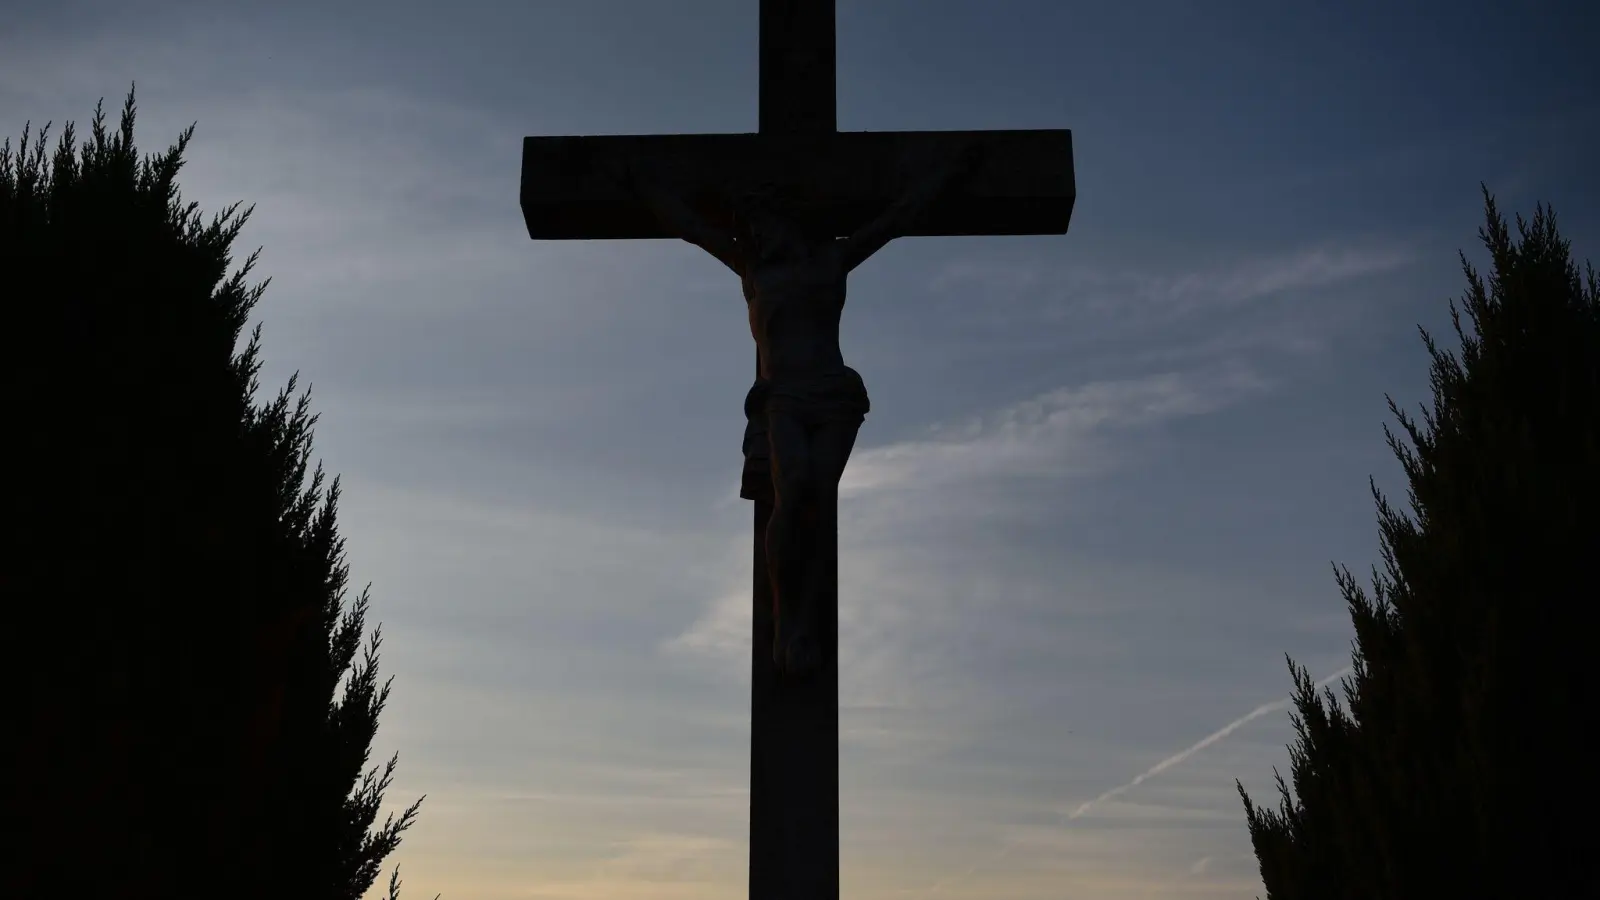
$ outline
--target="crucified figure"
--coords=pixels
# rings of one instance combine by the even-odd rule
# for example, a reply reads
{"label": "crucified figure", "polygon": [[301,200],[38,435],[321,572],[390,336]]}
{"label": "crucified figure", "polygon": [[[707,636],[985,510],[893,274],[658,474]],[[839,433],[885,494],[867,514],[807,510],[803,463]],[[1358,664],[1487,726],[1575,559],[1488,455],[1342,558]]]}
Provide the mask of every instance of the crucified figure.
{"label": "crucified figure", "polygon": [[745,412],[752,422],[764,422],[769,445],[774,505],[766,530],[765,549],[774,605],[774,662],[780,671],[800,678],[816,670],[821,660],[816,624],[819,593],[827,588],[811,563],[818,557],[819,523],[837,487],[870,404],[862,377],[842,359],[839,336],[848,273],[892,240],[914,228],[925,211],[955,180],[969,174],[980,158],[976,146],[968,145],[933,165],[878,217],[845,239],[809,230],[784,209],[783,198],[770,186],[734,198],[734,228],[718,228],[698,214],[662,180],[621,163],[606,163],[607,175],[638,197],[670,232],[708,252],[740,277],[758,353],[758,379],[746,398]]}

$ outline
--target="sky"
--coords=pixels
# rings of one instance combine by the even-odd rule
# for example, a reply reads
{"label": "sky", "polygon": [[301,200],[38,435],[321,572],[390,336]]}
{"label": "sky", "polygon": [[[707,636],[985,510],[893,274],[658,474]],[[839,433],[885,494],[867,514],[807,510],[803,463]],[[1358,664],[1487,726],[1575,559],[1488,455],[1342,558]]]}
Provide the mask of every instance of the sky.
{"label": "sky", "polygon": [[[1379,557],[1368,477],[1403,501],[1399,469],[1384,445],[1385,393],[1412,410],[1428,396],[1419,325],[1448,336],[1448,301],[1464,289],[1456,251],[1479,260],[1480,181],[1513,213],[1551,201],[1580,258],[1600,247],[1600,71],[1591,51],[1600,7],[1584,3],[965,0],[838,0],[839,125],[842,130],[1072,128],[1079,198],[1067,236],[911,239],[894,243],[852,275],[843,346],[874,401],[841,490],[841,842],[844,897],[1013,900],[1250,897],[1263,893],[1233,781],[1274,804],[1273,767],[1287,771],[1289,655],[1321,680],[1348,666],[1351,629],[1330,565],[1365,573]],[[397,853],[407,896],[489,900],[743,898],[747,868],[750,510],[736,495],[752,346],[734,278],[686,243],[529,241],[516,202],[523,135],[754,131],[757,15],[754,0],[544,0],[540,2],[6,3],[0,46],[0,131],[88,118],[100,97],[113,112],[137,81],[141,148],[157,152],[198,122],[181,186],[209,214],[236,200],[256,206],[238,257],[260,245],[267,391],[298,370],[320,413],[316,453],[344,482],[342,522],[354,584],[370,583],[394,691],[373,751],[401,756],[390,805],[428,798]]]}

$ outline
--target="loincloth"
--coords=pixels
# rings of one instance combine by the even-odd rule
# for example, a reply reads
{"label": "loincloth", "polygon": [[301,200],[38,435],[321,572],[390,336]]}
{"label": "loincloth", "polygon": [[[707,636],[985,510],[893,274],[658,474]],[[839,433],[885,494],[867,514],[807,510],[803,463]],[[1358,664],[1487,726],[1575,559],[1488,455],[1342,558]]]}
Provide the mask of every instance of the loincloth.
{"label": "loincloth", "polygon": [[852,367],[842,367],[807,377],[786,376],[775,379],[758,379],[747,394],[743,410],[752,426],[764,426],[768,414],[775,413],[795,417],[810,425],[852,420],[860,422],[870,410],[870,401],[862,378]]}

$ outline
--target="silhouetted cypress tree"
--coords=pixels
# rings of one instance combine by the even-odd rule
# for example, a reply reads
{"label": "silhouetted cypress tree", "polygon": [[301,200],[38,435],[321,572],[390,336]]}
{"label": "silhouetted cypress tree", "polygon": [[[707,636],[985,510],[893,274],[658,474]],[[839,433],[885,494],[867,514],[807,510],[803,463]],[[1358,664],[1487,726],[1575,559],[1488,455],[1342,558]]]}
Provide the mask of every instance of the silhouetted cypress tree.
{"label": "silhouetted cypress tree", "polygon": [[1294,665],[1296,742],[1291,749],[1293,794],[1279,776],[1280,809],[1257,808],[1239,785],[1263,879],[1271,900],[1317,898],[1600,897],[1600,870],[1588,855],[1600,779],[1593,764],[1597,716],[1594,644],[1600,595],[1600,282],[1591,266],[1580,274],[1550,212],[1541,206],[1515,237],[1485,191],[1487,225],[1479,232],[1493,266],[1487,281],[1462,257],[1469,290],[1452,314],[1461,347],[1457,357],[1422,334],[1431,359],[1432,405],[1417,422],[1389,402],[1406,438],[1385,431],[1409,481],[1410,514],[1392,507],[1374,485],[1384,566],[1374,573],[1370,597],[1343,568],[1336,574],[1355,626],[1353,675],[1344,683],[1345,710],[1329,690],[1318,696],[1306,671]]}
{"label": "silhouetted cypress tree", "polygon": [[389,688],[377,675],[378,628],[362,651],[366,593],[345,607],[347,571],[334,517],[339,485],[308,469],[314,416],[292,380],[274,401],[256,406],[259,328],[238,354],[238,340],[266,284],[246,286],[255,254],[230,276],[232,243],[251,212],[234,205],[208,221],[180,196],[175,181],[193,125],[164,153],[139,160],[133,143],[134,105],[130,91],[118,132],[109,132],[97,105],[91,139],[77,149],[70,124],[50,155],[44,130],[0,151],[0,371],[6,392],[7,540],[0,577],[4,592],[5,790],[13,862],[0,867],[0,895],[10,897],[184,898],[193,897],[358,898],[373,882],[421,804],[372,828],[395,762],[369,770],[368,753]]}

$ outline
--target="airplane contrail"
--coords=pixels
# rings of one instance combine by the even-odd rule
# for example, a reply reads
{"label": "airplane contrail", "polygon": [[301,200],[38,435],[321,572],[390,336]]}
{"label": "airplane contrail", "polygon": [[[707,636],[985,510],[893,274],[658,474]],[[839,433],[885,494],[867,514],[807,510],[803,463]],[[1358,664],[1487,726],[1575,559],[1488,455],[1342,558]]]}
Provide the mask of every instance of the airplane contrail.
{"label": "airplane contrail", "polygon": [[[1293,701],[1293,697],[1286,697],[1259,706],[1179,752],[1160,761],[1128,782],[1112,788],[1093,798],[1080,804],[1064,816],[1064,820],[1069,822],[1080,818],[1097,805],[1135,788],[1151,778],[1185,761],[1194,755],[1224,739],[1245,725],[1261,717],[1287,708]],[[936,883],[926,890],[925,894],[931,896],[950,884],[963,880],[1007,857],[1015,844],[1007,843],[999,851],[975,863],[960,874]],[[1347,666],[1315,683],[1315,687],[1321,688],[1351,673],[1351,667]]]}
{"label": "airplane contrail", "polygon": [[[1138,786],[1148,779],[1186,760],[1195,754],[1220,741],[1250,722],[1265,715],[1287,708],[1292,703],[1292,697],[1286,697],[1257,707],[1245,715],[1231,722],[1187,748],[1159,762],[1127,783],[1113,788],[1073,809],[1065,818],[1070,821],[1079,818],[1096,805]],[[1315,686],[1320,688],[1350,673],[1352,669],[1348,666],[1317,682]]]}

